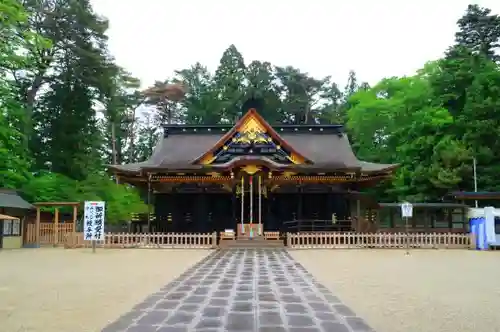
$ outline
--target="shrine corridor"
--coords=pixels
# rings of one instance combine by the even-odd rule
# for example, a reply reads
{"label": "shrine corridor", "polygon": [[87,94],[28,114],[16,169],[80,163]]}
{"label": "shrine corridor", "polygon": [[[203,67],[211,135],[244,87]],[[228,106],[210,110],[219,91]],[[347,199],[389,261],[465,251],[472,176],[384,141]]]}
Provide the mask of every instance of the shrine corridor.
{"label": "shrine corridor", "polygon": [[185,272],[174,281],[150,296],[116,321],[104,328],[101,332],[140,332],[223,331],[227,332],[240,331],[268,331],[272,332],[289,331],[360,332],[373,331],[365,322],[344,305],[323,286],[314,281],[311,275],[284,250],[242,249],[229,251],[218,251]]}

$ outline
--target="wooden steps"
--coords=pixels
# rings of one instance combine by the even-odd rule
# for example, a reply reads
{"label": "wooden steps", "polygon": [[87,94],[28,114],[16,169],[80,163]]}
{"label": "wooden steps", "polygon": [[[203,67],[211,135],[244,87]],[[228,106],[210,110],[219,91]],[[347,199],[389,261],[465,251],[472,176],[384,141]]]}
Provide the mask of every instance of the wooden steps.
{"label": "wooden steps", "polygon": [[224,239],[220,241],[219,246],[221,249],[242,248],[283,248],[285,243],[281,240],[267,240],[263,237],[258,237],[250,238],[246,237],[244,238],[239,238],[234,240],[230,240]]}

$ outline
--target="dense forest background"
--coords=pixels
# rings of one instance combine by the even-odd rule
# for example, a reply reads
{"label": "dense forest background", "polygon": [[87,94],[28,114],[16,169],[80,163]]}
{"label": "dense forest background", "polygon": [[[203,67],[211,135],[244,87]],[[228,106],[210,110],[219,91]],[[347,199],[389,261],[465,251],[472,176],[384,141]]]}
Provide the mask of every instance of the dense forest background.
{"label": "dense forest background", "polygon": [[345,87],[339,87],[331,77],[315,78],[292,66],[259,61],[246,62],[234,44],[222,54],[219,67],[213,74],[200,62],[178,71],[155,85],[161,88],[165,83],[182,82],[190,89],[183,101],[170,101],[160,94],[146,96],[139,91],[140,82],[124,69],[118,66],[108,51],[106,33],[108,22],[92,10],[88,0],[0,0],[0,187],[20,189],[30,201],[79,201],[97,199],[106,201],[109,221],[127,219],[131,213],[147,211],[135,188],[117,184],[106,172],[106,165],[141,161],[149,157],[164,123],[188,123],[199,124],[232,123],[241,115],[242,101],[251,96],[265,99],[263,115],[270,123],[344,123],[359,159],[384,163],[400,163],[401,167],[393,179],[372,190],[380,201],[437,201],[449,190],[473,190],[472,159],[477,160],[479,190],[500,190],[500,70],[499,63],[500,18],[488,9],[470,5],[457,23],[455,43],[447,48],[442,59],[424,64],[414,76],[385,78],[371,88],[351,71]]}

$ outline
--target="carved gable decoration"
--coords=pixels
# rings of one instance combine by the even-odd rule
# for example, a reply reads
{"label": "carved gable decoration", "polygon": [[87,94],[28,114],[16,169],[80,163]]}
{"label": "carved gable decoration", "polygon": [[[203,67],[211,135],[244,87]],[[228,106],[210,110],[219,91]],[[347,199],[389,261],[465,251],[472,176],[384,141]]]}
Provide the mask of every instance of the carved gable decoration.
{"label": "carved gable decoration", "polygon": [[195,160],[195,163],[207,165],[228,163],[235,158],[242,156],[260,156],[281,164],[299,164],[310,163],[310,161],[298,153],[282,139],[272,128],[254,109],[250,109],[226,135],[210,150]]}

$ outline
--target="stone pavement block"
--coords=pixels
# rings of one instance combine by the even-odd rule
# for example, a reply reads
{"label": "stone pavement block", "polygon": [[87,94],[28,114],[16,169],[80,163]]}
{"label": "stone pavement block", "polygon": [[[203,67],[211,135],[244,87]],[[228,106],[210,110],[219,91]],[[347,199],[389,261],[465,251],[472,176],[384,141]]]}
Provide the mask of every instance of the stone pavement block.
{"label": "stone pavement block", "polygon": [[156,310],[154,311],[150,311],[145,313],[137,322],[138,324],[147,325],[145,324],[154,325],[158,325],[162,323],[169,315],[169,311],[164,311]]}
{"label": "stone pavement block", "polygon": [[116,320],[116,321],[108,325],[103,329],[102,328],[101,332],[125,332],[127,328],[131,325],[131,322],[130,321],[124,322],[125,321]]}
{"label": "stone pavement block", "polygon": [[339,322],[324,322],[319,325],[323,328],[323,331],[336,332],[350,332],[350,330],[346,325]]}
{"label": "stone pavement block", "polygon": [[293,332],[322,332],[322,330],[318,328],[314,327],[291,327],[286,331]]}
{"label": "stone pavement block", "polygon": [[250,313],[229,313],[227,321],[227,325],[224,327],[229,331],[254,331],[255,327],[255,319],[254,314]]}
{"label": "stone pavement block", "polygon": [[156,332],[192,332],[192,330],[186,327],[178,326],[177,327],[173,326],[163,326],[158,328]]}
{"label": "stone pavement block", "polygon": [[280,325],[276,326],[267,326],[261,327],[259,328],[259,332],[287,332],[288,330],[284,327]]}
{"label": "stone pavement block", "polygon": [[312,317],[308,315],[295,315],[289,314],[287,315],[288,325],[291,327],[307,327],[314,328],[316,325]]}
{"label": "stone pavement block", "polygon": [[223,323],[221,319],[219,318],[207,318],[203,317],[197,324],[196,327],[195,325],[196,330],[203,329],[219,329],[223,328]]}
{"label": "stone pavement block", "polygon": [[346,320],[348,325],[356,332],[373,332],[374,330],[370,328],[370,326],[362,319],[358,317],[347,317]]}
{"label": "stone pavement block", "polygon": [[258,322],[259,326],[283,326],[284,322],[281,313],[278,311],[268,311],[266,312],[260,312],[258,316]]}
{"label": "stone pavement block", "polygon": [[342,304],[337,304],[333,305],[334,312],[335,310],[339,315],[349,317],[354,317],[356,316],[354,312],[348,307]]}
{"label": "stone pavement block", "polygon": [[239,332],[285,332],[362,332],[373,331],[362,319],[358,317],[325,287],[315,281],[312,276],[283,249],[240,249],[215,252],[156,293],[147,298],[130,312],[105,328],[102,332]]}
{"label": "stone pavement block", "polygon": [[140,325],[135,325],[128,328],[127,331],[128,332],[156,332],[159,326],[139,324]]}

